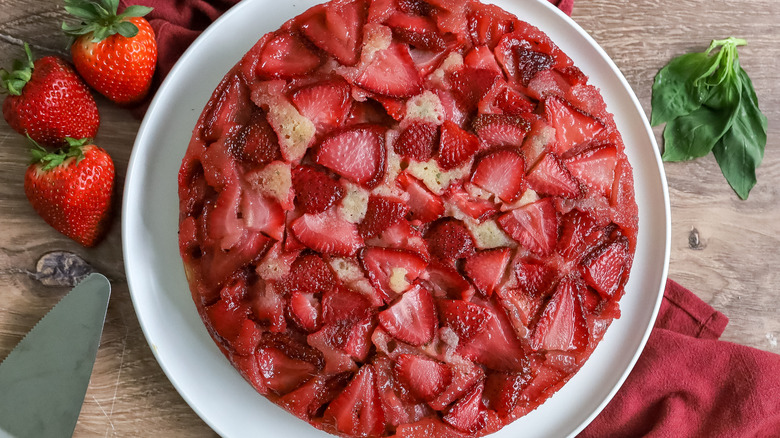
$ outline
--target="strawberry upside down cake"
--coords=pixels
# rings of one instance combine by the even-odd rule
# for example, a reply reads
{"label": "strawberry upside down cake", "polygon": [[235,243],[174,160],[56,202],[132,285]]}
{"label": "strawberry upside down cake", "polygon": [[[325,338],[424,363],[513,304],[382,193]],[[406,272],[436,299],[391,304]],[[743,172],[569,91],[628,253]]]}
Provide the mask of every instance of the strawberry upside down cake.
{"label": "strawberry upside down cake", "polygon": [[201,114],[179,172],[180,250],[195,304],[212,337],[233,365],[260,394],[317,428],[342,436],[466,437],[490,434],[539,406],[579,370],[619,311],[636,244],[637,216],[632,175],[621,138],[597,88],[542,31],[495,6],[467,0],[336,0],[314,7],[262,37],[222,80]]}

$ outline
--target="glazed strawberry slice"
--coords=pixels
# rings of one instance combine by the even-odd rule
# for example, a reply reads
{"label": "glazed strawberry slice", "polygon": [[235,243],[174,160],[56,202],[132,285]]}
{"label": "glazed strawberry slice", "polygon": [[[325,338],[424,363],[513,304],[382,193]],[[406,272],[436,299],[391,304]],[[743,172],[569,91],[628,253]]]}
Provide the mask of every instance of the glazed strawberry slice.
{"label": "glazed strawberry slice", "polygon": [[285,316],[285,302],[277,283],[273,282],[258,282],[252,287],[251,310],[254,318],[272,332],[277,333],[283,332],[287,330],[287,326]]}
{"label": "glazed strawberry slice", "polygon": [[506,317],[503,310],[492,304],[492,301],[487,301],[484,306],[472,303],[467,303],[471,306],[481,307],[482,311],[478,312],[473,308],[468,308],[469,312],[484,315],[483,326],[470,337],[460,340],[456,352],[465,358],[495,370],[514,371],[522,370],[528,364],[522,346],[516,337],[510,321]]}
{"label": "glazed strawberry slice", "polygon": [[508,77],[523,86],[527,86],[532,79],[540,72],[548,70],[556,64],[556,60],[549,52],[548,48],[540,47],[540,42],[531,43],[522,32],[517,32],[503,36],[494,50],[497,60],[502,66]]}
{"label": "glazed strawberry slice", "polygon": [[281,205],[277,202],[251,189],[242,191],[241,202],[239,210],[243,222],[243,226],[248,230],[261,232],[276,240],[281,240],[284,234],[285,218],[285,214]]}
{"label": "glazed strawberry slice", "polygon": [[386,96],[400,98],[413,96],[422,90],[422,82],[419,76],[406,44],[392,42],[388,48],[374,53],[370,63],[363,68],[356,78],[355,83],[365,89]]}
{"label": "glazed strawberry slice", "polygon": [[615,179],[615,169],[617,162],[617,149],[612,145],[606,145],[594,148],[568,158],[564,162],[565,166],[573,176],[584,183],[590,188],[594,189],[600,194],[606,197],[610,196]]}
{"label": "glazed strawberry slice", "polygon": [[427,161],[432,157],[439,141],[439,127],[430,123],[418,122],[412,122],[403,130],[393,145],[394,151],[399,155],[419,161]]}
{"label": "glazed strawberry slice", "polygon": [[376,377],[372,364],[362,366],[351,382],[346,387],[341,394],[331,401],[324,413],[323,421],[334,426],[337,431],[354,436],[376,436],[381,435],[385,428],[384,416],[376,387]]}
{"label": "glazed strawberry slice", "polygon": [[270,78],[282,78],[286,79],[303,76],[311,72],[323,62],[318,53],[308,47],[296,33],[282,31],[275,34],[274,38],[267,42],[261,53],[259,62],[257,66],[261,73]]}
{"label": "glazed strawberry slice", "polygon": [[475,293],[474,289],[468,281],[454,268],[435,261],[432,261],[428,266],[427,270],[429,278],[428,283],[436,296],[441,296],[456,299],[469,300]]}
{"label": "glazed strawberry slice", "polygon": [[371,303],[364,297],[360,294],[343,287],[337,287],[323,294],[322,299],[322,312],[324,324],[331,325],[354,322],[365,319],[371,315]]}
{"label": "glazed strawberry slice", "polygon": [[604,228],[592,214],[574,209],[562,217],[561,222],[561,234],[557,246],[557,251],[567,260],[571,260],[579,262],[583,255],[598,245],[605,234]]}
{"label": "glazed strawberry slice", "polygon": [[[464,58],[464,64],[469,67],[476,69],[480,69],[493,71],[498,77],[503,75],[501,68],[498,64],[492,51],[488,46],[475,46],[468,52]],[[498,79],[499,81],[503,82],[503,79]]]}
{"label": "glazed strawberry slice", "polygon": [[350,2],[332,2],[322,5],[318,5],[306,12],[302,19],[300,27],[301,31],[312,43],[338,60],[343,65],[354,65],[358,59],[358,44],[362,39],[362,31],[365,20],[366,7],[363,1],[352,1]]}
{"label": "glazed strawberry slice", "polygon": [[501,73],[496,71],[491,68],[474,68],[469,66],[465,66],[450,75],[449,82],[456,98],[466,109],[471,110],[475,109],[480,101],[491,88],[496,80],[501,77]]}
{"label": "glazed strawberry slice", "polygon": [[385,146],[385,128],[379,125],[361,124],[337,131],[324,139],[317,149],[314,159],[317,163],[329,168],[338,174],[356,183],[372,188],[380,183],[385,172],[386,151]]}
{"label": "glazed strawberry slice", "polygon": [[326,80],[305,86],[292,93],[291,100],[301,115],[312,121],[317,129],[317,133],[322,134],[343,125],[350,111],[352,102],[349,83],[340,78]]}
{"label": "glazed strawberry slice", "polygon": [[531,347],[536,350],[552,350],[569,351],[578,350],[586,346],[588,342],[588,330],[580,299],[581,292],[585,285],[578,279],[567,277],[561,281],[552,297],[545,307],[537,323],[531,338]]}
{"label": "glazed strawberry slice", "polygon": [[605,128],[604,124],[600,121],[585,113],[573,107],[556,97],[549,97],[544,100],[544,110],[547,119],[556,132],[556,141],[554,145],[554,151],[560,155],[573,148],[591,141],[599,135]]}
{"label": "glazed strawberry slice", "polygon": [[494,194],[504,202],[512,204],[525,190],[526,184],[524,174],[525,163],[521,154],[515,150],[505,149],[490,153],[479,160],[471,176],[471,182],[476,185]]}
{"label": "glazed strawberry slice", "polygon": [[569,198],[575,198],[581,194],[580,184],[573,178],[571,174],[558,157],[553,152],[548,152],[542,156],[540,160],[531,168],[526,176],[529,186],[538,193]]}
{"label": "glazed strawberry slice", "polygon": [[538,201],[510,211],[504,214],[497,219],[498,224],[509,236],[531,252],[541,256],[549,255],[553,250],[556,244],[558,236],[558,217],[551,198],[543,198]]}
{"label": "glazed strawberry slice", "polygon": [[397,182],[400,187],[409,194],[410,219],[424,223],[432,222],[442,216],[446,210],[442,199],[426,188],[423,183],[406,172],[402,172],[397,178]]}
{"label": "glazed strawberry slice", "polygon": [[447,364],[450,366],[452,376],[450,384],[435,398],[427,403],[433,408],[438,411],[442,411],[454,402],[459,399],[468,391],[484,379],[485,374],[482,368],[470,361],[460,359]]}
{"label": "glazed strawberry slice", "polygon": [[496,300],[506,315],[518,339],[527,340],[531,332],[532,323],[534,322],[542,307],[543,301],[542,297],[536,296],[529,293],[522,287],[515,288],[507,287],[502,287],[495,290]]}
{"label": "glazed strawberry slice", "polygon": [[367,240],[380,234],[403,219],[409,211],[409,207],[401,201],[379,196],[370,196],[368,202],[366,213],[364,218],[358,225],[358,230],[363,239]]}
{"label": "glazed strawberry slice", "polygon": [[302,328],[308,332],[314,332],[320,328],[322,319],[320,305],[318,298],[314,294],[295,291],[290,295],[289,308],[294,321]]}
{"label": "glazed strawberry slice", "polygon": [[522,144],[525,137],[530,128],[529,124],[523,119],[517,116],[501,114],[480,114],[475,119],[473,123],[474,130],[479,138],[490,146],[495,147],[508,147],[519,148]]}
{"label": "glazed strawberry slice", "polygon": [[449,120],[447,120],[442,124],[439,148],[439,154],[436,158],[437,162],[443,169],[448,170],[458,167],[473,157],[473,156],[479,148],[479,139],[472,134],[463,130],[457,125]]}
{"label": "glazed strawberry slice", "polygon": [[520,92],[511,86],[504,79],[498,79],[483,97],[478,104],[478,110],[479,114],[504,114],[512,116],[526,116],[535,110],[536,104],[530,100],[528,96]]}
{"label": "glazed strawberry slice", "polygon": [[316,215],[305,214],[291,223],[290,227],[295,238],[305,246],[321,253],[337,255],[354,255],[364,243],[357,230],[356,225],[346,221],[335,211],[331,210]]}
{"label": "glazed strawberry slice", "polygon": [[374,359],[373,363],[376,374],[377,389],[381,400],[386,422],[390,425],[395,426],[414,422],[433,414],[432,409],[422,402],[416,399],[407,387],[399,382],[397,375],[394,371],[393,361],[388,357],[384,355],[377,355]]}
{"label": "glazed strawberry slice", "polygon": [[505,418],[509,416],[514,410],[521,400],[523,391],[528,385],[533,376],[528,372],[505,373],[493,373],[487,377],[485,387],[485,395],[489,402],[488,408],[495,410],[498,415]]}
{"label": "glazed strawberry slice", "polygon": [[308,421],[326,404],[343,391],[351,376],[349,373],[343,373],[332,377],[326,377],[319,375],[315,376],[298,388],[279,399],[279,404],[298,417]]}
{"label": "glazed strawberry slice", "polygon": [[318,370],[315,364],[290,357],[281,350],[273,347],[266,347],[258,350],[256,355],[260,371],[264,379],[266,387],[279,395],[285,394],[293,390],[311,378]]}
{"label": "glazed strawberry slice", "polygon": [[515,265],[514,270],[515,276],[519,287],[526,293],[534,297],[547,297],[552,293],[557,282],[557,272],[554,268],[538,262],[529,261],[527,262],[521,262]]}
{"label": "glazed strawberry slice", "polygon": [[458,209],[479,222],[483,222],[498,212],[495,204],[489,200],[470,196],[460,185],[452,184],[448,188],[445,194],[445,200],[456,205]]}
{"label": "glazed strawberry slice", "polygon": [[250,116],[249,122],[241,130],[234,140],[236,147],[240,150],[239,154],[242,159],[256,165],[263,165],[282,158],[277,136],[268,122],[265,113],[258,109]]}
{"label": "glazed strawberry slice", "polygon": [[396,379],[404,384],[415,396],[424,401],[428,401],[433,399],[438,395],[450,384],[452,377],[451,369],[447,365],[432,359],[423,356],[406,354],[402,354],[397,357],[393,370]]}
{"label": "glazed strawberry slice", "polygon": [[390,302],[398,295],[409,289],[414,281],[424,272],[427,265],[426,261],[416,253],[400,249],[395,249],[376,247],[366,247],[359,252],[359,258],[363,267],[367,273],[372,285],[378,289],[385,302]]}
{"label": "glazed strawberry slice", "polygon": [[468,16],[468,30],[472,43],[476,46],[486,45],[492,50],[499,42],[502,36],[513,31],[515,18],[511,15],[499,7],[493,5],[477,3],[472,3]]}
{"label": "glazed strawberry slice", "polygon": [[426,50],[438,52],[444,50],[446,46],[446,42],[439,32],[435,23],[427,17],[418,15],[411,15],[401,12],[394,12],[384,23],[393,30],[393,34],[397,39],[406,43],[413,47]]}
{"label": "glazed strawberry slice", "polygon": [[244,322],[247,318],[250,310],[246,303],[235,303],[225,300],[221,300],[210,306],[206,307],[206,312],[211,322],[211,326],[216,333],[228,342],[232,342],[239,336]]}
{"label": "glazed strawberry slice", "polygon": [[510,248],[497,248],[487,250],[479,251],[465,259],[464,268],[465,273],[469,277],[480,292],[487,297],[491,296],[495,289],[503,279],[511,254]]}
{"label": "glazed strawberry slice", "polygon": [[485,330],[486,326],[491,315],[487,308],[474,303],[458,300],[438,300],[437,305],[439,312],[439,318],[443,326],[451,328],[458,336],[461,344],[465,343],[474,338]]}
{"label": "glazed strawberry slice", "polygon": [[484,388],[484,382],[480,382],[471,389],[459,400],[449,408],[442,418],[442,420],[460,431],[468,433],[474,433],[483,428],[486,423],[486,409],[482,401],[482,396]]}
{"label": "glazed strawberry slice", "polygon": [[306,213],[313,214],[322,213],[332,205],[340,201],[345,196],[345,191],[342,185],[337,181],[331,178],[326,172],[311,166],[301,165],[296,168],[292,175],[292,181],[295,192],[295,202]]}
{"label": "glazed strawberry slice", "polygon": [[424,236],[428,243],[430,254],[441,262],[450,265],[454,264],[456,260],[471,255],[475,249],[475,245],[473,237],[464,224],[459,220],[452,218],[447,218],[438,221],[432,225],[426,232]]}
{"label": "glazed strawberry slice", "polygon": [[379,323],[389,334],[399,340],[415,346],[419,346],[430,342],[433,338],[437,323],[432,295],[426,288],[419,285],[415,285],[407,291],[395,302],[385,310],[379,313]]}
{"label": "glazed strawberry slice", "polygon": [[582,274],[587,284],[594,288],[604,298],[611,298],[623,283],[630,269],[632,258],[629,248],[628,241],[624,237],[620,236],[610,243],[594,251],[586,257],[582,264]]}
{"label": "glazed strawberry slice", "polygon": [[419,255],[426,260],[430,260],[430,255],[428,251],[427,245],[424,240],[420,231],[411,225],[409,221],[402,220],[388,228],[378,236],[378,239],[372,242],[378,246],[401,249],[413,252]]}

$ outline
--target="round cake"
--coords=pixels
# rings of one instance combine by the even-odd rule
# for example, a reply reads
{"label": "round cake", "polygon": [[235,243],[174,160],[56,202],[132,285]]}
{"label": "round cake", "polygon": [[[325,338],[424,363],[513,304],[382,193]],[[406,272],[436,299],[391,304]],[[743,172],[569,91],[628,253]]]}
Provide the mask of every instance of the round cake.
{"label": "round cake", "polygon": [[231,363],[260,394],[319,429],[344,437],[473,437],[492,433],[538,407],[578,372],[616,317],[635,251],[638,219],[631,170],[620,135],[598,89],[542,31],[496,6],[468,0],[335,0],[312,8],[261,38],[223,78],[200,115],[179,173],[180,250],[194,302],[213,339]]}

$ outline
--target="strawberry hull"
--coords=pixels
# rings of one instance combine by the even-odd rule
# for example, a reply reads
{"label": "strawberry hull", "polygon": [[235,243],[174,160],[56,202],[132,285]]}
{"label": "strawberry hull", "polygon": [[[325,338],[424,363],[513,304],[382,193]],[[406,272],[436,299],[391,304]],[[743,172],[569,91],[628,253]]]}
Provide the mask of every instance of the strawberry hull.
{"label": "strawberry hull", "polygon": [[341,0],[318,5],[261,38],[216,90],[197,123],[179,175],[180,213],[180,251],[197,309],[221,351],[258,392],[316,428],[344,437],[475,437],[490,434],[537,408],[577,373],[620,312],[619,302],[630,273],[636,244],[637,216],[632,171],[619,133],[597,89],[589,85],[587,76],[540,30],[497,7],[470,0]]}

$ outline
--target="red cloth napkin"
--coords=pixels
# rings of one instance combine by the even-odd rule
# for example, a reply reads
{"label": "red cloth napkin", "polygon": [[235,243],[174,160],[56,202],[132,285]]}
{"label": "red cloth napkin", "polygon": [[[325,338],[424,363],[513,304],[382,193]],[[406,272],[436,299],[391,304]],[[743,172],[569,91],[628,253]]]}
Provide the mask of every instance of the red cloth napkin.
{"label": "red cloth napkin", "polygon": [[[659,316],[644,351],[624,384],[602,413],[581,433],[580,437],[634,437],[643,436],[666,437],[780,437],[780,356],[767,352],[718,340],[728,321],[726,317],[702,301],[691,292],[671,280],[667,284]],[[134,3],[151,6],[156,9],[147,16],[157,35],[159,56],[155,87],[170,70],[177,59],[202,30],[238,0],[130,0]],[[567,14],[571,13],[574,0],[549,0]],[[120,0],[120,10],[127,6],[127,0]]]}

